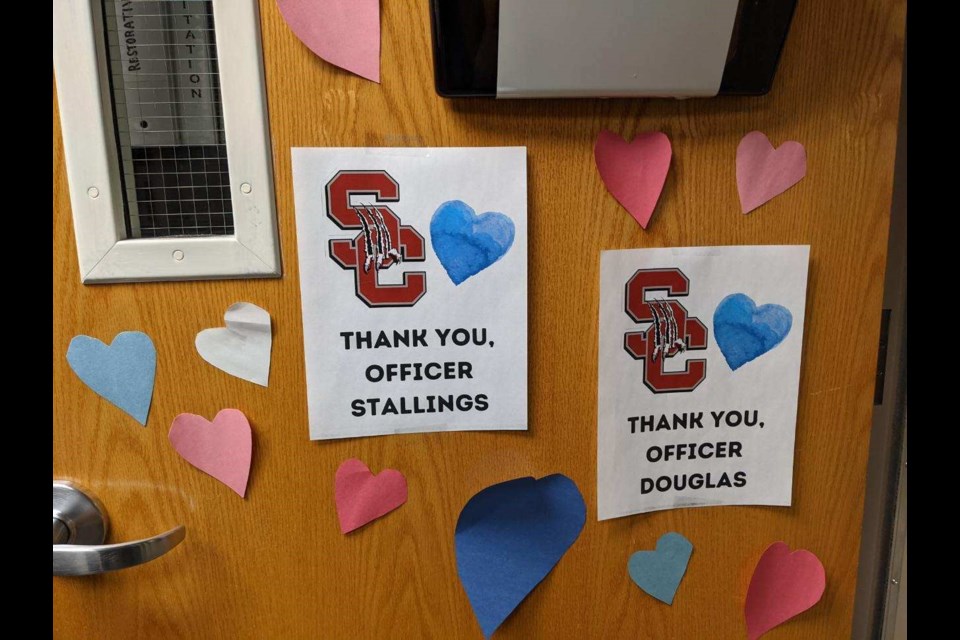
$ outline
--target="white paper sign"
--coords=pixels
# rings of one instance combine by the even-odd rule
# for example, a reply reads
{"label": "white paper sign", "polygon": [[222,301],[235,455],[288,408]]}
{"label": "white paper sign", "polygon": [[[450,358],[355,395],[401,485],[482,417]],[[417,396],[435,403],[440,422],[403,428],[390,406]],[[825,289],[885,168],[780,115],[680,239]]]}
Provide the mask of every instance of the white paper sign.
{"label": "white paper sign", "polygon": [[600,520],[670,508],[724,505],[791,505],[794,441],[809,252],[809,246],[732,246],[722,247],[642,249],[602,252],[601,266],[598,422],[598,515]]}
{"label": "white paper sign", "polygon": [[526,148],[296,148],[292,150],[310,429],[311,440],[417,432],[527,428],[527,217]]}
{"label": "white paper sign", "polygon": [[497,69],[497,97],[657,96],[694,97],[716,95],[720,88],[738,8],[738,0],[545,0],[499,0],[499,17]]}

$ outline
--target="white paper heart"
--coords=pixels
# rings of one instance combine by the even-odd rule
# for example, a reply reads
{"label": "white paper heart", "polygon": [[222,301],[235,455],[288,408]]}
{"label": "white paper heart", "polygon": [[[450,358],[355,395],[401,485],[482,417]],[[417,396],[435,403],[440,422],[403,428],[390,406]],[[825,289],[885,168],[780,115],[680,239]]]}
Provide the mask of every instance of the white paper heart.
{"label": "white paper heart", "polygon": [[201,357],[210,364],[233,376],[264,386],[268,384],[272,343],[271,318],[267,311],[251,303],[239,302],[230,306],[224,314],[225,328],[209,328],[201,331],[196,335],[195,346]]}

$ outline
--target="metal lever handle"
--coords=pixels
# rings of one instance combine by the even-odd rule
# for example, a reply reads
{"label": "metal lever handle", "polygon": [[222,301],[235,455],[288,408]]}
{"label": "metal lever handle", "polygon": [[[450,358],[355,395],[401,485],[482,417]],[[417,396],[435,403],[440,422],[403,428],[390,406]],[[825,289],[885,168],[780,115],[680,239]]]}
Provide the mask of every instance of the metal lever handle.
{"label": "metal lever handle", "polygon": [[61,544],[53,545],[53,576],[72,576],[97,574],[131,567],[148,562],[166,553],[185,539],[185,527],[180,525],[173,529],[157,536],[131,542],[105,545],[91,545]]}
{"label": "metal lever handle", "polygon": [[106,537],[108,520],[101,504],[88,493],[68,482],[53,482],[53,576],[69,576],[97,574],[131,567],[151,561],[173,549],[185,539],[185,528],[181,525],[155,537],[119,544],[102,544]]}

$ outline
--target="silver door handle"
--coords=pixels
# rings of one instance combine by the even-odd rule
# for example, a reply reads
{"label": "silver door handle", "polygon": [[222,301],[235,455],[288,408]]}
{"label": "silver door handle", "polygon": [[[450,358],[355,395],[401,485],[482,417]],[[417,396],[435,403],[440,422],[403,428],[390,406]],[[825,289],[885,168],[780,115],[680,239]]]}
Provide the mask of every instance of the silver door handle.
{"label": "silver door handle", "polygon": [[106,538],[108,523],[106,512],[96,498],[73,483],[54,481],[53,486],[53,576],[72,576],[97,574],[131,567],[151,561],[173,549],[185,539],[185,527],[180,525],[160,535],[131,542],[115,544],[102,544]]}

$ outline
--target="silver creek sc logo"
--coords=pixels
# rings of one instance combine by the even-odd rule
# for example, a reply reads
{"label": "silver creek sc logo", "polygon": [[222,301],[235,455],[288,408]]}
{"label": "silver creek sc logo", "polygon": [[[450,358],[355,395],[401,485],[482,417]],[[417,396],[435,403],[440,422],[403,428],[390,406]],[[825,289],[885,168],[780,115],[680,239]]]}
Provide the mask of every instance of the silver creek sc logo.
{"label": "silver creek sc logo", "polygon": [[707,344],[707,329],[699,319],[688,315],[688,310],[675,297],[688,296],[690,288],[689,279],[677,268],[637,270],[625,286],[625,313],[637,324],[651,324],[647,329],[624,333],[624,349],[635,359],[643,362],[643,384],[655,393],[689,392],[694,390],[706,377],[707,359],[688,359],[681,371],[669,371],[665,369],[666,361],[686,351],[706,350]]}

